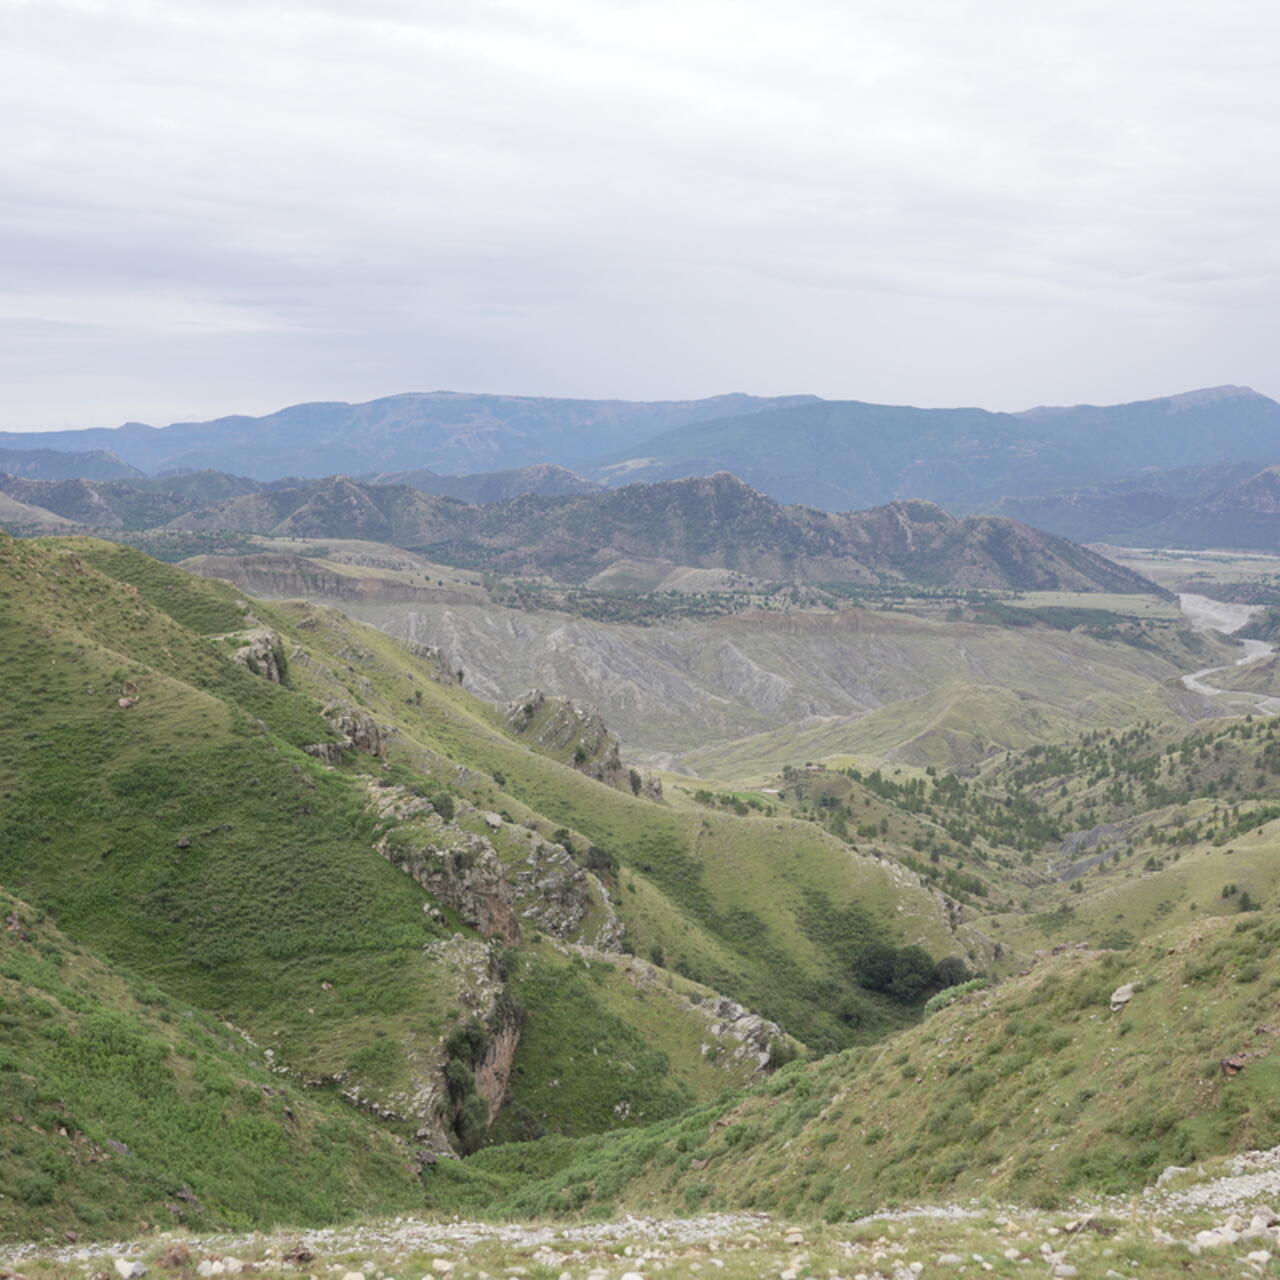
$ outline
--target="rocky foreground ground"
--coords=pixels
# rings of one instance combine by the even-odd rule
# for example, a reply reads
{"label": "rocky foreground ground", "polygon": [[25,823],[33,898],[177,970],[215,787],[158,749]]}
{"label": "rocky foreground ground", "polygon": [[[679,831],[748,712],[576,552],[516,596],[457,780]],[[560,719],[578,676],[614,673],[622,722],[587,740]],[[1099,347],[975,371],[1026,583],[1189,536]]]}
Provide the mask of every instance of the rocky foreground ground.
{"label": "rocky foreground ground", "polygon": [[0,1249],[0,1280],[132,1280],[240,1275],[313,1280],[669,1280],[742,1280],[747,1276],[785,1280],[908,1280],[952,1276],[1032,1276],[1109,1280],[1132,1277],[1257,1277],[1280,1275],[1280,1271],[1280,1160],[1280,1145],[1195,1169],[1167,1169],[1157,1185],[1131,1197],[1115,1197],[1061,1211],[1042,1211],[976,1202],[891,1209],[852,1222],[791,1224],[758,1214],[715,1214],[682,1219],[624,1218],[604,1222],[520,1224],[401,1219],[312,1231],[196,1237],[168,1233],[147,1239],[88,1247],[35,1243]]}

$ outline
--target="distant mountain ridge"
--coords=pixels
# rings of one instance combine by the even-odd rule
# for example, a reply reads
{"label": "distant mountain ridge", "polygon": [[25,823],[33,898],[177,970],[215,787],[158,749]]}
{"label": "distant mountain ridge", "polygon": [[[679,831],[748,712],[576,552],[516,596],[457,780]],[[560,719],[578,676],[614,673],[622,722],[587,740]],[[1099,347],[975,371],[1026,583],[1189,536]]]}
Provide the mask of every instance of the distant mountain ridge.
{"label": "distant mountain ridge", "polygon": [[1014,414],[971,408],[923,408],[792,396],[762,398],[739,394],[670,402],[579,400],[444,392],[396,395],[358,404],[297,404],[263,417],[231,416],[208,422],[36,434],[0,433],[0,469],[31,480],[120,480],[206,502],[263,487],[286,488],[337,474],[487,505],[527,494],[562,496],[729,472],[777,502],[848,512],[916,498],[936,502],[956,514],[1003,514],[1073,540],[1166,544],[1280,547],[1280,529],[1264,512],[1247,521],[1230,519],[1230,503],[1215,515],[1187,507],[1280,462],[1280,403],[1245,387],[1227,385],[1118,405],[1041,406]]}
{"label": "distant mountain ridge", "polygon": [[394,395],[363,403],[327,402],[294,405],[261,417],[234,415],[206,422],[177,423],[161,428],[131,422],[120,427],[39,433],[0,433],[0,448],[112,449],[132,464],[150,472],[224,470],[266,481],[290,474],[311,478],[338,473],[359,474],[380,470],[425,468],[451,474],[521,467],[550,461],[572,467],[608,450],[622,448],[661,431],[720,416],[739,415],[813,399],[806,396],[763,398],[734,393],[696,400],[645,402],[530,397],[440,391]]}
{"label": "distant mountain ridge", "polygon": [[726,472],[711,476],[557,498],[527,494],[503,502],[474,506],[396,485],[364,485],[345,477],[231,499],[176,518],[168,528],[190,533],[251,533],[314,538],[357,538],[394,543],[447,563],[517,575],[545,575],[565,582],[584,582],[620,560],[646,560],[702,568],[727,569],[769,580],[868,583],[902,578],[928,584],[1044,590],[1158,592],[1154,584],[1084,548],[1001,517],[954,518],[935,504],[918,501],[840,515],[781,505]]}
{"label": "distant mountain ridge", "polygon": [[672,430],[598,460],[587,472],[612,484],[647,482],[727,470],[781,500],[836,510],[879,504],[901,498],[927,498],[960,511],[977,511],[1006,495],[1042,493],[1090,484],[1137,472],[1157,461],[1165,468],[1200,467],[1231,460],[1270,464],[1280,451],[1280,404],[1245,387],[1224,387],[1124,405],[1034,409],[1020,414],[996,413],[981,409],[925,409],[847,401],[824,401],[765,410],[749,417],[728,417]]}
{"label": "distant mountain ridge", "polygon": [[42,447],[0,449],[0,472],[35,480],[54,481],[77,477],[99,480],[128,479],[141,479],[145,473],[130,465],[108,449],[94,449],[82,452],[65,451]]}

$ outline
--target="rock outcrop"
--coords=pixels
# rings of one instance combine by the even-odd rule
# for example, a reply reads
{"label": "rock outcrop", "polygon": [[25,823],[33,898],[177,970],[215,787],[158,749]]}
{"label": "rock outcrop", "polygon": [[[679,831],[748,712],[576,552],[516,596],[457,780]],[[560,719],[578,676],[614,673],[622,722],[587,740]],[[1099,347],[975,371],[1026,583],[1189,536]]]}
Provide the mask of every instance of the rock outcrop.
{"label": "rock outcrop", "polygon": [[515,896],[502,863],[488,840],[444,821],[430,801],[399,788],[371,789],[374,806],[380,817],[396,819],[398,826],[376,844],[377,851],[448,907],[485,938],[498,938],[510,946],[520,940],[521,930],[515,907]]}
{"label": "rock outcrop", "polygon": [[624,765],[621,759],[619,739],[608,728],[598,710],[570,699],[550,696],[537,689],[533,689],[504,707],[504,720],[510,730],[538,750],[611,787],[660,800],[662,794],[661,781]]}
{"label": "rock outcrop", "polygon": [[284,685],[287,681],[287,663],[283,642],[279,634],[269,628],[262,627],[242,633],[239,637],[243,642],[233,655],[234,660],[240,663],[253,673],[273,683]]}

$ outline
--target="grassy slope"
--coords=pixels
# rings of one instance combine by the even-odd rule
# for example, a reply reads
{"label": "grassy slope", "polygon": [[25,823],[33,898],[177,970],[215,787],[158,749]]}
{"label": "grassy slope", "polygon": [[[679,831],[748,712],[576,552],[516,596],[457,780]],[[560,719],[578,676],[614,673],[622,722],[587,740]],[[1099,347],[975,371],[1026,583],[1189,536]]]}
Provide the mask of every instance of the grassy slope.
{"label": "grassy slope", "polygon": [[[507,735],[498,712],[456,686],[431,679],[394,639],[325,608],[288,604],[276,606],[270,615],[331,660],[327,667],[350,697],[356,692],[378,716],[394,716],[405,729],[391,756],[440,775],[482,807],[507,810],[517,821],[541,819],[548,835],[559,826],[613,853],[622,864],[617,905],[637,954],[661,948],[668,963],[772,1017],[809,1044],[847,1043],[848,1032],[831,1011],[841,996],[855,991],[833,950],[812,936],[823,931],[815,915],[831,920],[856,907],[857,925],[869,935],[887,931],[899,941],[920,943],[937,956],[959,949],[939,903],[900,868],[856,853],[812,824],[781,817],[772,820],[683,811],[615,791],[531,751]],[[295,678],[335,692],[326,674],[299,667]],[[367,655],[354,662],[338,661],[339,653]]]}
{"label": "grassy slope", "polygon": [[[663,1209],[752,1207],[808,1216],[846,1217],[888,1204],[980,1193],[1049,1206],[1074,1191],[1136,1189],[1166,1165],[1280,1141],[1280,1060],[1272,1052],[1280,1010],[1280,983],[1272,960],[1280,944],[1280,915],[1258,912],[1240,920],[1207,921],[1129,952],[1065,953],[992,990],[973,994],[881,1044],[790,1068],[751,1093],[630,1134],[495,1149],[433,1176],[429,1190],[440,1207],[474,1209],[485,1203],[501,1212],[524,1215],[588,1206]],[[1119,1014],[1108,1011],[1109,993],[1125,982],[1137,982],[1139,992]],[[1241,1051],[1253,1055],[1239,1076],[1225,1077],[1219,1059]]]}
{"label": "grassy slope", "polygon": [[415,1205],[422,1195],[405,1144],[329,1100],[307,1093],[271,1074],[261,1052],[217,1019],[174,1000],[150,983],[113,968],[69,940],[26,905],[0,892],[0,1029],[0,1149],[0,1238],[20,1238],[69,1229],[96,1236],[135,1230],[141,1222],[197,1227],[251,1227],[282,1220],[312,1224]]}
{"label": "grassy slope", "polygon": [[[15,714],[0,734],[4,802],[0,825],[0,875],[7,886],[53,912],[68,934],[127,964],[176,995],[244,1025],[288,1061],[316,1072],[342,1071],[374,1036],[390,1035],[400,1048],[404,1080],[408,1058],[434,1044],[453,993],[445,974],[422,949],[434,933],[422,909],[428,895],[371,851],[375,832],[360,791],[295,748],[331,736],[311,699],[263,681],[225,658],[213,642],[148,605],[142,592],[163,589],[170,610],[206,630],[243,622],[233,596],[189,590],[183,575],[118,548],[102,554],[140,580],[137,594],[89,568],[99,548],[0,543],[9,626],[1,659]],[[125,686],[137,690],[137,704],[123,709],[115,704]]]}
{"label": "grassy slope", "polygon": [[[958,947],[940,902],[898,866],[854,853],[812,823],[663,806],[609,789],[512,741],[497,714],[382,633],[311,605],[247,607],[239,594],[113,544],[79,539],[0,544],[0,659],[12,710],[0,732],[0,883],[52,914],[70,937],[131,970],[166,994],[240,1025],[306,1079],[342,1072],[368,1096],[393,1104],[441,1059],[441,1041],[465,1002],[458,976],[429,944],[459,927],[453,912],[433,925],[430,896],[373,851],[382,827],[367,808],[368,777],[446,791],[554,837],[564,827],[580,854],[593,844],[609,848],[620,864],[611,892],[635,948],[735,996],[818,1046],[848,1043],[911,1016],[854,986],[850,941],[883,936],[946,954]],[[532,1020],[514,1083],[515,1105],[502,1133],[537,1127],[573,1132],[664,1116],[747,1078],[743,1064],[703,1052],[705,1019],[607,964],[582,977],[533,934],[517,969]],[[331,770],[298,749],[333,736],[318,708],[330,699],[367,707],[390,732],[386,765],[360,755]],[[292,688],[271,685],[228,659],[248,624],[267,623],[284,637]],[[575,1066],[575,1090],[549,1085],[593,1032],[591,1072]],[[480,835],[488,832],[475,810],[462,804],[459,819]],[[602,915],[594,908],[580,936],[590,938]],[[502,830],[491,837],[501,857],[511,843]]]}

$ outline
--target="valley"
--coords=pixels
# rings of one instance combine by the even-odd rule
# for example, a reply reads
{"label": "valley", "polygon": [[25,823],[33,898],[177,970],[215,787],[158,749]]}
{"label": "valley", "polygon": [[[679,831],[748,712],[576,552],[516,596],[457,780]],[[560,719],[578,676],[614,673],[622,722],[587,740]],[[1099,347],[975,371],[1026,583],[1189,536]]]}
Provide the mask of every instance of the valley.
{"label": "valley", "polygon": [[[1136,1217],[1128,1198],[1175,1164],[1211,1179],[1239,1152],[1280,1143],[1273,1060],[1280,814],[1275,560],[1259,553],[1080,547],[1003,518],[962,517],[917,500],[836,516],[780,504],[727,475],[606,489],[546,471],[452,497],[428,475],[267,485],[214,473],[163,481],[15,480],[5,488],[21,538],[0,535],[1,660],[12,712],[0,735],[0,1007],[8,1032],[0,1066],[0,1235],[45,1243],[13,1257],[31,1277],[96,1266],[95,1242],[148,1227],[126,1253],[162,1262],[158,1238],[180,1242],[179,1275],[229,1255],[271,1275],[295,1246],[371,1273],[450,1254],[449,1237],[403,1225],[414,1217],[579,1223],[640,1212],[668,1216],[606,1237],[659,1271],[688,1214],[723,1214],[785,1273],[810,1264],[775,1233],[795,1230],[833,1265],[947,1267],[954,1250],[989,1251],[1012,1273],[1034,1255],[1096,1275],[1158,1256],[1205,1276],[1270,1239],[1173,1206]],[[566,1224],[545,1239],[478,1224],[459,1267],[545,1265],[617,1269]],[[889,1234],[876,1213],[936,1204],[912,1236]],[[1107,1222],[1112,1251],[1063,1239],[1082,1215]],[[749,1274],[761,1258],[734,1245],[722,1268]],[[337,1223],[401,1214],[386,1234]],[[88,1248],[54,1254],[48,1242],[68,1231]],[[245,1234],[288,1223],[289,1239]]]}

